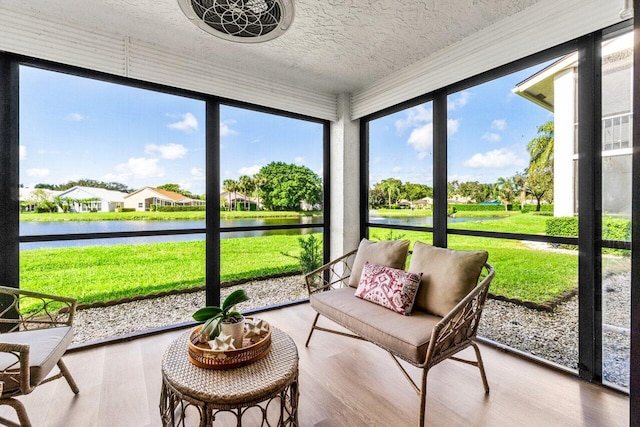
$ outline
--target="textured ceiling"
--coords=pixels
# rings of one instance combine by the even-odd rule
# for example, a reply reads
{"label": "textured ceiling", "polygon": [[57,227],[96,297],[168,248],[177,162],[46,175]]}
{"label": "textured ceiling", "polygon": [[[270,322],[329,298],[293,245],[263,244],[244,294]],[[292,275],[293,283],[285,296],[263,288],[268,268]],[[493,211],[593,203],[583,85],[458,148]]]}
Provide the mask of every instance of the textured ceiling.
{"label": "textured ceiling", "polygon": [[269,80],[329,93],[355,92],[484,28],[535,4],[536,0],[296,0],[295,20],[289,31],[279,38],[268,42],[256,44],[239,44],[219,39],[199,29],[184,16],[176,0],[2,0],[3,5],[33,15],[66,22],[73,26],[133,37],[211,64],[219,63]]}

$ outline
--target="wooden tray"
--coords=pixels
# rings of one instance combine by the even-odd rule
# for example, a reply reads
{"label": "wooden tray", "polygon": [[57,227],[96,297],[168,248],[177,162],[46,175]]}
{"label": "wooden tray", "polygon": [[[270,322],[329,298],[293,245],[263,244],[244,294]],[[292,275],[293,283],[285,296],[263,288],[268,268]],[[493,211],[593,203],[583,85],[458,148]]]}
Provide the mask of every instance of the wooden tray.
{"label": "wooden tray", "polygon": [[267,355],[271,348],[271,332],[270,325],[267,323],[268,332],[256,342],[245,336],[243,340],[243,347],[235,350],[213,350],[206,344],[199,343],[199,335],[202,325],[193,329],[189,336],[188,343],[188,358],[190,362],[199,367],[209,369],[226,369],[235,368],[247,365],[256,361]]}

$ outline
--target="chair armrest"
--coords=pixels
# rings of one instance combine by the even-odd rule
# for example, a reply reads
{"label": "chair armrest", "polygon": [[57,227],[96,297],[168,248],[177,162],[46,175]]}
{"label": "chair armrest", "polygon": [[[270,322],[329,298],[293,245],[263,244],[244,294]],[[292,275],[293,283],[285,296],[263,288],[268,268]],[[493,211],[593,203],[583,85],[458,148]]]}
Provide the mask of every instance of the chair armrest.
{"label": "chair armrest", "polygon": [[357,249],[356,249],[328,263],[309,273],[304,276],[308,291],[309,297],[313,294],[331,289],[348,286],[348,280],[350,276]]}
{"label": "chair armrest", "polygon": [[[29,353],[30,349],[29,345],[13,343],[4,343],[0,342],[0,353],[4,353],[12,355],[16,358],[15,362],[4,369],[0,371],[0,378],[2,378],[2,384],[4,389],[14,389],[13,385],[16,384],[24,395],[31,392],[29,360]],[[2,392],[2,388],[0,388],[0,396]]]}
{"label": "chair armrest", "polygon": [[74,316],[77,305],[77,299],[14,288],[0,286],[0,324],[11,325],[9,332],[20,330],[37,329],[60,326],[72,326]]}
{"label": "chair armrest", "polygon": [[481,282],[444,317],[434,326],[425,361],[425,365],[432,366],[447,358],[461,349],[469,345],[476,336],[479,322],[488,292],[489,286],[495,274],[493,267],[487,263],[484,267],[486,274]]}

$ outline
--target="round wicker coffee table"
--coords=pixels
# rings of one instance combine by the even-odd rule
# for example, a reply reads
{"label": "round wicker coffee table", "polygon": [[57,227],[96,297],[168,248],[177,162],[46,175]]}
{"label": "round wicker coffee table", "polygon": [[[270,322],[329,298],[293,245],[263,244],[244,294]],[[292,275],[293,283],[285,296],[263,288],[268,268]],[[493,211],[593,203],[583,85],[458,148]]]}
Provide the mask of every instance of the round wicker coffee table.
{"label": "round wicker coffee table", "polygon": [[[270,352],[263,358],[247,366],[225,370],[204,369],[193,365],[187,358],[187,346],[189,331],[177,338],[167,349],[162,359],[162,386],[160,402],[160,410],[163,426],[189,425],[190,414],[199,414],[199,427],[210,427],[218,418],[233,419],[233,425],[241,426],[243,416],[262,419],[254,425],[276,426],[298,426],[298,352],[294,342],[287,334],[272,326],[272,346]],[[195,408],[197,413],[188,408]]]}

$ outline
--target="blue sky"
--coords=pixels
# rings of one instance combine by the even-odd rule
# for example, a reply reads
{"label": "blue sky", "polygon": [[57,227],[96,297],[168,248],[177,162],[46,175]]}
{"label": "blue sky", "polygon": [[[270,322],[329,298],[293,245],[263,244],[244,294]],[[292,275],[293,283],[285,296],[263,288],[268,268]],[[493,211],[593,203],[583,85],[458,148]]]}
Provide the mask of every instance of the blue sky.
{"label": "blue sky", "polygon": [[[27,67],[21,67],[20,142],[20,183],[27,187],[40,183],[58,184],[83,178],[119,182],[133,188],[174,183],[197,194],[205,192],[205,102]],[[511,92],[513,86],[544,67],[540,65],[451,95],[448,100],[449,162],[449,180],[493,182],[500,176],[509,176],[524,169],[528,162],[527,143],[535,136],[537,127],[552,118],[551,113]],[[322,125],[228,106],[221,106],[221,180],[236,179],[242,174],[252,175],[271,161],[302,164],[322,176]],[[417,183],[432,184],[432,103],[426,103],[371,122],[370,179],[371,185],[389,176]]]}
{"label": "blue sky", "polygon": [[[528,164],[527,144],[536,134],[537,127],[553,118],[550,112],[511,92],[512,87],[549,64],[545,63],[448,96],[448,181],[478,181],[484,183],[494,183],[499,176],[510,176],[524,169]],[[432,185],[433,158],[432,103],[429,102],[373,121],[370,126],[370,185],[374,184],[385,178],[393,177],[401,180]]]}
{"label": "blue sky", "polygon": [[[20,67],[20,183],[27,187],[40,183],[59,184],[78,179],[90,179],[119,182],[133,188],[174,183],[197,194],[205,192],[205,102],[27,67]],[[225,106],[221,107],[221,179],[236,179],[243,174],[251,175],[271,161],[304,164],[321,175],[322,171],[322,125]]]}

